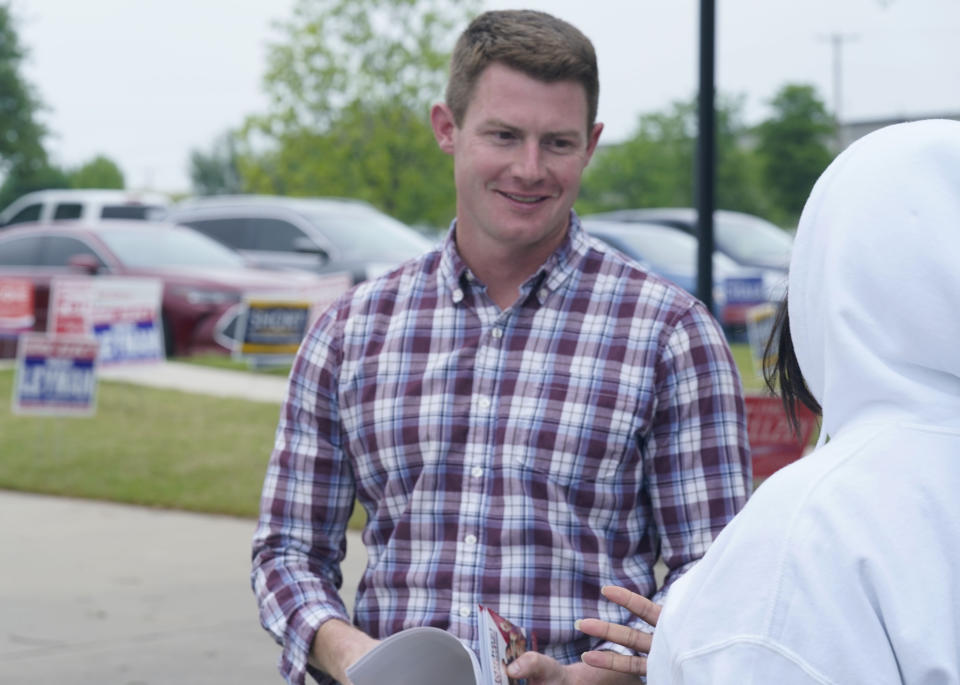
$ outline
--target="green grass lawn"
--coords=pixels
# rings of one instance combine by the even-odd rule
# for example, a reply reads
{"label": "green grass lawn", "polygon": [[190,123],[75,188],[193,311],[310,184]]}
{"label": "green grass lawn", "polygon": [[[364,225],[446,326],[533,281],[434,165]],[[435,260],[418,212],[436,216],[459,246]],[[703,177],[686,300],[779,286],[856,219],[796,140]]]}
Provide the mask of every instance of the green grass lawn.
{"label": "green grass lawn", "polygon": [[[95,417],[84,418],[13,416],[10,409],[14,371],[0,368],[0,489],[7,489],[106,500],[143,505],[251,517],[257,516],[260,491],[279,413],[279,405],[203,396],[100,380]],[[760,392],[762,383],[754,371],[748,345],[732,346],[747,392]],[[225,358],[206,358],[185,361],[245,370],[245,365]],[[362,508],[356,507],[351,526],[362,526]],[[287,375],[286,368],[257,371]]]}
{"label": "green grass lawn", "polygon": [[2,369],[0,377],[0,488],[243,516],[256,516],[259,496],[280,407],[276,405],[196,395],[105,381],[98,382],[97,411],[93,418],[15,416],[11,412],[13,369]]}

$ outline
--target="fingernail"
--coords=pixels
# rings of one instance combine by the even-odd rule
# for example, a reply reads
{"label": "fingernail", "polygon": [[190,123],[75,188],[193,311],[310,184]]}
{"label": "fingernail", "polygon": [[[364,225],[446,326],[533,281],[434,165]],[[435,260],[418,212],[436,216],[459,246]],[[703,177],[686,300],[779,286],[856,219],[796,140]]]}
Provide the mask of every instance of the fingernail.
{"label": "fingernail", "polygon": [[574,628],[577,630],[578,630],[582,629],[580,627],[582,623],[582,621],[581,619],[577,619],[574,624]]}
{"label": "fingernail", "polygon": [[519,667],[515,664],[510,664],[507,668],[507,673],[511,676],[515,676],[519,675]]}

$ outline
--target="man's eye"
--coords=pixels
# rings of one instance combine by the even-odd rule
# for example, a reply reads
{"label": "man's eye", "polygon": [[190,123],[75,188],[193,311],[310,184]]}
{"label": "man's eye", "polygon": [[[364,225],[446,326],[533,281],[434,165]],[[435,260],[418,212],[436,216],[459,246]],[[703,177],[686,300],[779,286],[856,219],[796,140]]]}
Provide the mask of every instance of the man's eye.
{"label": "man's eye", "polygon": [[551,146],[557,149],[566,150],[574,147],[573,141],[566,139],[559,138],[561,139],[553,139],[551,142]]}
{"label": "man's eye", "polygon": [[503,141],[513,140],[515,137],[513,133],[509,131],[495,131],[493,134],[496,139]]}

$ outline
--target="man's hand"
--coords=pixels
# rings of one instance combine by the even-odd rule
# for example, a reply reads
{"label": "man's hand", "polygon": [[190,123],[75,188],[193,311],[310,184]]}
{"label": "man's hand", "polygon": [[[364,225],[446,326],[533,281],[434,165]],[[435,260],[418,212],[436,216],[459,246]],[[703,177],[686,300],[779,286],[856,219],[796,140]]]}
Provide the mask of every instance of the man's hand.
{"label": "man's hand", "polygon": [[331,619],[321,625],[314,640],[311,661],[318,667],[343,685],[351,685],[345,670],[380,642],[369,636],[352,625],[338,619]]}
{"label": "man's hand", "polygon": [[[576,623],[576,628],[589,635],[627,647],[638,652],[649,653],[653,635],[632,628],[596,619],[582,619]],[[656,625],[662,608],[648,599],[625,588],[614,586],[606,586],[600,590],[606,598],[623,607],[651,625]],[[611,651],[587,651],[582,656],[583,662],[593,667],[635,675],[646,675],[647,657],[622,655]]]}
{"label": "man's hand", "polygon": [[525,678],[528,685],[636,685],[636,677],[613,673],[609,670],[594,668],[584,663],[571,664],[566,666],[543,654],[532,652],[526,652],[508,666],[507,672],[510,678]]}

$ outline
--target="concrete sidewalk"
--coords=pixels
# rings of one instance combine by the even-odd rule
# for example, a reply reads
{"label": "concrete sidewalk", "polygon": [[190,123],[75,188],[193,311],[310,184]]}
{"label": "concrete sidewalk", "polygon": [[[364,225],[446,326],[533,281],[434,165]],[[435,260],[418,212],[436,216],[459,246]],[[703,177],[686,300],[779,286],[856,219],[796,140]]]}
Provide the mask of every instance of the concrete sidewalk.
{"label": "concrete sidewalk", "polygon": [[279,403],[283,401],[287,386],[287,377],[221,369],[181,362],[161,361],[147,364],[125,364],[101,366],[97,374],[100,379],[132,383],[158,388],[172,389],[221,397],[232,397],[264,402]]}
{"label": "concrete sidewalk", "polygon": [[[251,538],[256,522],[242,519],[11,492],[0,490],[0,633],[0,683],[70,683],[74,685],[207,685],[213,683],[256,685],[282,682],[276,667],[281,650],[259,625],[255,598],[249,584]],[[97,372],[101,379],[204,394],[280,404],[284,400],[287,378],[170,362],[101,367]],[[358,533],[350,532],[345,563],[343,597],[351,611],[356,588],[367,559]]]}
{"label": "concrete sidewalk", "polygon": [[[258,624],[256,603],[249,584],[250,542],[255,522],[248,520],[0,491],[0,622],[0,683],[70,683],[74,685],[207,685],[214,683],[253,685],[282,682],[276,669],[279,648]],[[366,560],[358,534],[350,533],[343,596],[352,605],[355,589]]]}

